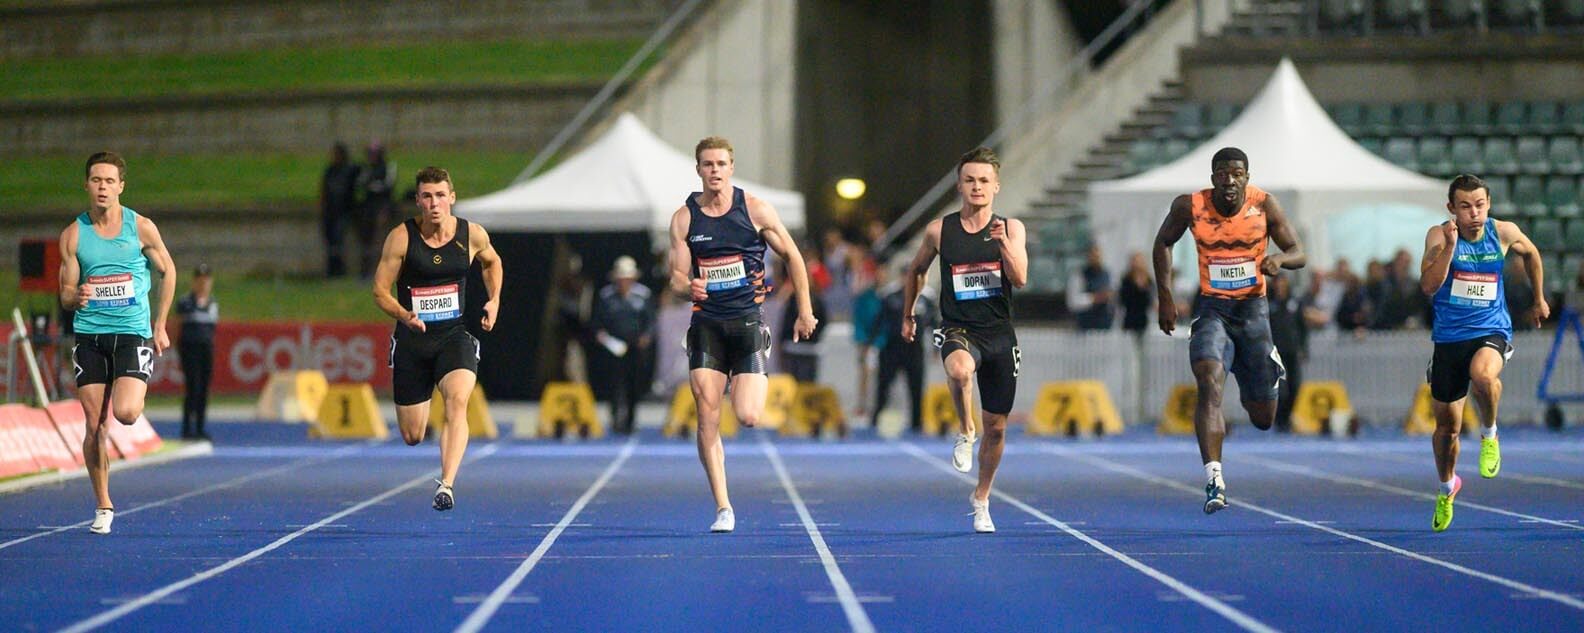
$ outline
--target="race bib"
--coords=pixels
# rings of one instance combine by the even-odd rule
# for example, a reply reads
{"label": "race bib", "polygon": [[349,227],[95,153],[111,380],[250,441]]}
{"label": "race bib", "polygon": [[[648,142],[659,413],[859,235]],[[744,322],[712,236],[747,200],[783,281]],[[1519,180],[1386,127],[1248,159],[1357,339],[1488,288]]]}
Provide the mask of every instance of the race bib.
{"label": "race bib", "polygon": [[459,287],[456,283],[447,285],[430,287],[416,287],[411,290],[413,310],[421,321],[428,322],[443,321],[462,317]]}
{"label": "race bib", "polygon": [[86,307],[95,308],[121,307],[138,304],[135,294],[133,276],[129,273],[108,275],[90,275],[87,280],[91,293]]}
{"label": "race bib", "polygon": [[701,274],[706,283],[706,292],[712,292],[730,290],[743,287],[748,284],[746,269],[741,255],[732,255],[723,257],[698,260],[698,266]]}
{"label": "race bib", "polygon": [[1239,258],[1210,258],[1207,266],[1210,284],[1211,288],[1222,290],[1235,290],[1249,287],[1255,285],[1258,280],[1258,268],[1253,258],[1243,257]]}
{"label": "race bib", "polygon": [[992,262],[952,265],[952,286],[955,298],[960,301],[985,299],[1002,295],[1002,278],[1001,261]]}
{"label": "race bib", "polygon": [[1452,305],[1476,307],[1490,307],[1497,297],[1499,275],[1495,273],[1480,273],[1460,271],[1452,271],[1452,281],[1450,291],[1450,301]]}

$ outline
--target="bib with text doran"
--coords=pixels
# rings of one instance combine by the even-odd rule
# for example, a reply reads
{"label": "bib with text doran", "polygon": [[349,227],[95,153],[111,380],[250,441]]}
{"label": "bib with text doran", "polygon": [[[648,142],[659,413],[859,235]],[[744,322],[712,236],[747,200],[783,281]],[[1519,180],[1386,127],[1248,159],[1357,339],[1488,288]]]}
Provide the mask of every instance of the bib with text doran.
{"label": "bib with text doran", "polygon": [[1454,305],[1477,307],[1490,307],[1495,300],[1498,286],[1499,275],[1493,273],[1480,273],[1461,271],[1452,271],[1452,279],[1450,291],[1450,302]]}
{"label": "bib with text doran", "polygon": [[1211,288],[1222,290],[1236,290],[1255,285],[1258,280],[1258,270],[1255,260],[1250,257],[1210,257],[1208,263],[1209,281]]}
{"label": "bib with text doran", "polygon": [[1002,272],[1001,261],[952,265],[952,286],[955,298],[960,301],[965,300],[977,300],[1002,295]]}
{"label": "bib with text doran", "polygon": [[439,286],[413,288],[411,292],[413,310],[421,321],[428,322],[444,321],[461,317],[459,286],[455,283]]}
{"label": "bib with text doran", "polygon": [[135,305],[137,301],[134,291],[134,283],[133,276],[129,273],[89,276],[87,280],[90,290],[90,296],[86,307],[95,308],[118,307]]}
{"label": "bib with text doran", "polygon": [[724,291],[743,287],[748,284],[746,269],[741,255],[730,255],[722,257],[698,260],[698,267],[701,275],[706,282],[706,292]]}

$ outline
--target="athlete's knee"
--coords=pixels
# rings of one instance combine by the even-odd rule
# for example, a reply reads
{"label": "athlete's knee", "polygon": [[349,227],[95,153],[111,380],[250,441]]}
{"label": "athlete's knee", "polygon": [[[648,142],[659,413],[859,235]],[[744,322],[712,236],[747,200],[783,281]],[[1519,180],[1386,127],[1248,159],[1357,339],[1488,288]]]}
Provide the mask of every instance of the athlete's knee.
{"label": "athlete's knee", "polygon": [[961,383],[967,382],[972,379],[975,369],[973,362],[971,358],[965,359],[954,357],[949,357],[945,365],[945,371],[949,379],[954,382]]}
{"label": "athlete's knee", "polygon": [[1275,401],[1264,401],[1262,402],[1245,402],[1245,409],[1250,416],[1251,423],[1259,430],[1268,430],[1273,426],[1276,415]]}
{"label": "athlete's knee", "polygon": [[142,414],[144,408],[139,404],[122,404],[113,407],[113,416],[122,424],[129,425],[134,423]]}
{"label": "athlete's knee", "polygon": [[1004,439],[1007,426],[1007,415],[988,414],[983,416],[983,435],[986,441],[991,442],[998,442]]}
{"label": "athlete's knee", "polygon": [[410,428],[404,425],[401,429],[402,438],[405,443],[410,446],[416,445],[422,442],[426,433],[426,426],[420,426],[416,428]]}
{"label": "athlete's knee", "polygon": [[739,422],[748,427],[757,427],[763,418],[763,407],[744,407],[740,410],[734,410],[737,416]]}
{"label": "athlete's knee", "polygon": [[1476,375],[1471,377],[1471,389],[1482,394],[1491,394],[1500,390],[1502,384],[1499,376],[1493,373],[1486,375]]}

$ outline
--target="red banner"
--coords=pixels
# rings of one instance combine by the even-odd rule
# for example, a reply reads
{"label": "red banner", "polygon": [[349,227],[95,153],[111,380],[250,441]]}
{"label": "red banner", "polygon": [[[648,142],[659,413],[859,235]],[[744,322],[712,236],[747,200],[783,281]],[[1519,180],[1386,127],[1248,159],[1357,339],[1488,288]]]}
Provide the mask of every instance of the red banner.
{"label": "red banner", "polygon": [[[210,393],[257,395],[272,372],[296,369],[317,369],[323,372],[329,382],[368,382],[379,392],[389,392],[391,381],[389,362],[391,325],[358,323],[220,323],[217,327],[214,344],[214,370]],[[182,392],[183,379],[178,352],[173,348],[157,358],[150,386],[150,393],[177,394]]]}

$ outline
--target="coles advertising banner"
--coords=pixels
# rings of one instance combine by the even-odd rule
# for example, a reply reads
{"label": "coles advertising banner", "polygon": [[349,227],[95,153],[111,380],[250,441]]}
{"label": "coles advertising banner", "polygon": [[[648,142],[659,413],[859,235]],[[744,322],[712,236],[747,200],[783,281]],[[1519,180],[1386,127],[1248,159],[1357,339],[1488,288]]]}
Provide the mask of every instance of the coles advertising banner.
{"label": "coles advertising banner", "polygon": [[[389,359],[392,325],[380,323],[247,323],[221,322],[216,329],[211,394],[258,394],[272,372],[296,369],[316,369],[322,371],[329,382],[368,382],[381,394],[390,390],[391,373]],[[157,358],[150,393],[177,394],[182,392],[183,378],[173,336],[173,347]]]}

